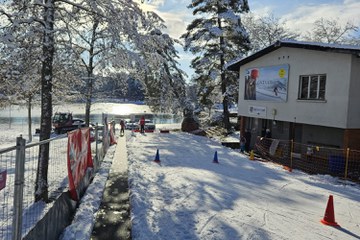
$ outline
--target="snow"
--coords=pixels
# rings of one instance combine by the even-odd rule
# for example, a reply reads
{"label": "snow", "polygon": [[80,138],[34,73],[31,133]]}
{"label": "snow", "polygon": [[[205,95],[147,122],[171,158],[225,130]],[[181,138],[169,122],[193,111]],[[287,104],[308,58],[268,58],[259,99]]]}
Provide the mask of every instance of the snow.
{"label": "snow", "polygon": [[110,171],[116,145],[110,147],[103,161],[101,169],[97,173],[94,178],[91,185],[87,189],[86,193],[80,201],[80,204],[75,215],[71,225],[66,228],[59,239],[61,240],[64,239],[90,239],[92,230],[95,223],[95,219],[94,216],[99,208],[101,203],[103,191],[104,190],[107,178]]}
{"label": "snow", "polygon": [[[133,239],[293,239],[360,239],[360,188],[358,184],[344,181],[325,175],[309,175],[295,170],[288,172],[278,165],[257,161],[250,161],[247,156],[236,151],[222,146],[218,141],[178,131],[179,125],[165,125],[156,128],[171,129],[169,133],[147,133],[143,135],[135,132],[135,136],[126,131],[129,166],[129,181],[131,201],[132,235]],[[73,222],[63,233],[62,239],[89,239],[94,222],[94,217],[101,202],[103,189],[113,160],[114,146],[107,154],[103,164],[82,200]],[[342,227],[330,227],[319,222],[323,218],[330,194],[334,199],[335,220]],[[154,162],[157,149],[159,149],[160,164]],[[217,153],[219,164],[213,163],[215,152]]]}
{"label": "snow", "polygon": [[356,50],[360,50],[360,46],[358,45],[341,44],[329,43],[315,42],[301,41],[286,39],[288,40],[281,40],[278,42],[285,43],[291,43],[305,45],[310,45],[315,46],[332,48],[337,49],[345,49]]}
{"label": "snow", "polygon": [[[360,190],[358,185],[342,182],[333,177],[320,175],[308,175],[298,171],[288,172],[278,165],[249,160],[247,156],[222,146],[217,142],[207,138],[179,132],[167,134],[157,134],[137,135],[128,139],[129,168],[132,214],[132,229],[133,239],[353,239],[360,236],[359,216],[360,212]],[[324,216],[329,195],[333,195],[336,220],[343,228],[335,228],[319,223]],[[159,148],[160,164],[153,162],[157,150]],[[219,164],[212,163],[215,151],[217,151]]]}

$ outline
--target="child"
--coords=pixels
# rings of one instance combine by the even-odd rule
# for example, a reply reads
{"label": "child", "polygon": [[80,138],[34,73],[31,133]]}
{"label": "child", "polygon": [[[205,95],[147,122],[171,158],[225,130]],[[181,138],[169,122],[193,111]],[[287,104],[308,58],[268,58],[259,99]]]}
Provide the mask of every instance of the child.
{"label": "child", "polygon": [[240,152],[243,153],[244,153],[245,149],[246,140],[244,136],[243,135],[240,139]]}

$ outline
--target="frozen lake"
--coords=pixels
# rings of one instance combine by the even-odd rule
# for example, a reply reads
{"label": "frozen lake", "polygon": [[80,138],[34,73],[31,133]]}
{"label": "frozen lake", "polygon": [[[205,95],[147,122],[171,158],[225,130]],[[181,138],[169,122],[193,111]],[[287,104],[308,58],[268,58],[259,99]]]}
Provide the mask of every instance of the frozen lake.
{"label": "frozen lake", "polygon": [[[93,103],[91,108],[90,121],[94,123],[101,123],[102,115],[104,113],[108,114],[108,119],[118,121],[122,118],[130,118],[132,114],[137,115],[141,115],[145,114],[147,118],[151,118],[155,124],[167,124],[178,123],[182,121],[182,116],[180,116],[169,114],[156,114],[152,113],[149,107],[141,104],[125,103]],[[27,109],[23,106],[13,105],[13,106],[0,110],[0,124],[8,124],[10,128],[12,125],[27,125]],[[85,112],[85,104],[69,104],[65,105],[53,105],[53,114],[56,112],[69,112],[73,113],[74,117],[80,118],[84,118]],[[40,123],[40,106],[34,106],[32,109],[32,122],[35,127]]]}
{"label": "frozen lake", "polygon": [[[155,124],[160,128],[169,125],[179,125],[182,120],[182,116],[167,114],[153,114],[147,105],[124,103],[94,103],[91,108],[90,121],[93,123],[102,123],[102,113],[108,113],[108,121],[114,120],[118,124],[121,118],[126,119],[130,119],[132,114],[139,116],[145,114],[146,118],[152,119]],[[21,135],[26,139],[28,139],[28,128],[27,109],[23,106],[14,105],[10,108],[2,109],[0,111],[0,149],[14,145],[17,136]],[[72,112],[74,117],[84,119],[85,108],[85,104],[69,104],[67,105],[54,105],[53,110],[53,114],[58,111],[61,112]],[[32,109],[32,135],[35,135],[35,129],[40,127],[40,107],[35,105]],[[163,126],[159,126],[160,123]]]}

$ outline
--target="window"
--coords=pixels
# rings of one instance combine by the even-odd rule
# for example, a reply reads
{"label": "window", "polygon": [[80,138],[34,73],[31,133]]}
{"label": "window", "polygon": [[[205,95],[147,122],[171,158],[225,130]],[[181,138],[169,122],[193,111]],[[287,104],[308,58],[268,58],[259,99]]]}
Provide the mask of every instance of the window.
{"label": "window", "polygon": [[325,93],[326,79],[326,75],[309,75],[307,76],[300,76],[299,97],[299,99],[304,100],[325,100]]}

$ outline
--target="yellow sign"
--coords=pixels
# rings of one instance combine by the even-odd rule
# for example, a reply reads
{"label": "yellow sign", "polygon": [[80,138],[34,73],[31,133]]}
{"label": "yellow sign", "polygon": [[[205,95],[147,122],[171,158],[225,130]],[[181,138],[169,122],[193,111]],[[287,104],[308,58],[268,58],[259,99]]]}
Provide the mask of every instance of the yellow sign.
{"label": "yellow sign", "polygon": [[282,68],[281,68],[278,73],[280,78],[284,78],[286,73],[286,70]]}

